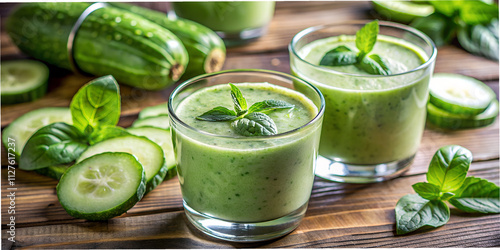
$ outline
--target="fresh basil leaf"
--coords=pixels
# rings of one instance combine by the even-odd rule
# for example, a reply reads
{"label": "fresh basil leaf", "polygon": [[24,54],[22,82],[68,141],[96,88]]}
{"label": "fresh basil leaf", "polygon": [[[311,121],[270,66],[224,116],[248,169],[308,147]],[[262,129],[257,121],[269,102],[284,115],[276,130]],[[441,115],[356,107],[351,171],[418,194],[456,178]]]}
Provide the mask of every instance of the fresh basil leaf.
{"label": "fresh basil leaf", "polygon": [[463,1],[460,5],[460,11],[459,15],[461,20],[466,24],[470,25],[485,24],[489,23],[493,19],[499,17],[499,7],[495,4],[490,4],[480,1]]}
{"label": "fresh basil leaf", "polygon": [[248,110],[249,113],[258,112],[263,113],[267,113],[273,111],[277,109],[289,109],[294,108],[294,105],[284,101],[278,100],[265,100],[265,101],[254,103]]}
{"label": "fresh basil leaf", "polygon": [[355,65],[362,70],[370,74],[377,75],[388,75],[392,72],[388,69],[386,64],[383,65],[383,66],[369,56],[370,57],[365,57]]}
{"label": "fresh basil leaf", "polygon": [[458,25],[446,16],[440,13],[436,12],[426,17],[417,18],[409,25],[421,31],[430,37],[438,47],[444,45],[449,44],[454,37],[458,27]]}
{"label": "fresh basil leaf", "polygon": [[426,226],[433,227],[438,227],[446,224],[450,216],[450,212],[448,207],[442,200],[428,200],[421,197],[417,194],[410,194],[402,197],[397,203],[395,208],[396,222],[396,232],[398,235],[405,234]]}
{"label": "fresh basil leaf", "polygon": [[420,195],[422,198],[430,200],[436,200],[440,199],[440,192],[439,187],[433,184],[425,182],[420,182],[412,185],[412,186],[416,193]]}
{"label": "fresh basil leaf", "polygon": [[355,42],[357,47],[359,51],[358,58],[361,59],[371,51],[376,43],[379,30],[378,20],[374,20],[374,21],[368,23],[359,30],[357,31],[356,36]]}
{"label": "fresh basil leaf", "polygon": [[243,118],[235,121],[232,124],[233,127],[238,134],[245,136],[255,136],[270,135],[274,135],[278,133],[277,128],[274,122],[270,117],[263,113],[255,112],[247,115]]}
{"label": "fresh basil leaf", "polygon": [[197,120],[210,121],[214,122],[221,121],[226,121],[233,120],[237,118],[237,114],[233,111],[221,106],[212,109],[199,116],[196,117]]}
{"label": "fresh basil leaf", "polygon": [[238,116],[239,116],[246,112],[247,108],[247,104],[246,100],[243,96],[240,90],[234,85],[230,83],[229,84],[231,88],[231,96],[234,104],[235,110]]}
{"label": "fresh basil leaf", "polygon": [[319,65],[326,66],[342,66],[355,64],[357,61],[357,53],[353,52],[335,52],[331,53],[329,52],[324,55],[319,64]]}
{"label": "fresh basil leaf", "polygon": [[452,198],[452,196],[453,198],[455,194],[450,192],[444,192],[446,193],[441,193],[441,195],[440,200],[445,201],[446,201]]}
{"label": "fresh basil leaf", "polygon": [[493,183],[488,181],[489,180],[473,177],[467,177],[464,182],[461,188],[456,191],[456,195],[448,201],[452,204],[452,205],[461,210],[466,212],[473,213],[500,213],[500,198],[499,187]]}
{"label": "fresh basil leaf", "polygon": [[452,192],[461,187],[463,182],[465,179],[470,165],[472,161],[472,153],[467,149],[457,145],[449,145],[440,148],[434,155],[430,163],[428,172],[427,173],[427,181],[439,187],[441,192]]}
{"label": "fresh basil leaf", "polygon": [[373,54],[368,57],[373,60],[382,68],[385,73],[385,74],[389,75],[393,73],[392,72],[388,66],[389,63],[383,58],[381,57],[377,54]]}
{"label": "fresh basil leaf", "polygon": [[499,61],[499,49],[498,26],[498,19],[494,19],[488,26],[478,25],[470,26],[466,26],[459,29],[457,36],[459,42],[462,47],[470,53],[485,57],[494,60]]}
{"label": "fresh basil leaf", "polygon": [[103,77],[98,78],[90,82],[84,86],[76,93],[71,102],[70,107],[74,126],[87,135],[91,134],[97,127],[107,125],[115,126],[120,118],[120,96],[118,84],[112,76],[108,75]]}
{"label": "fresh basil leaf", "polygon": [[88,147],[86,136],[78,129],[72,125],[60,122],[50,124],[41,128],[31,136],[22,152],[19,164],[19,168],[26,170],[32,170],[71,162],[78,158],[84,150]]}
{"label": "fresh basil leaf", "polygon": [[105,127],[100,127],[92,132],[89,137],[89,141],[90,145],[93,145],[99,142],[109,139],[117,137],[126,135],[130,135],[130,133],[123,128],[122,127],[114,126],[103,126]]}

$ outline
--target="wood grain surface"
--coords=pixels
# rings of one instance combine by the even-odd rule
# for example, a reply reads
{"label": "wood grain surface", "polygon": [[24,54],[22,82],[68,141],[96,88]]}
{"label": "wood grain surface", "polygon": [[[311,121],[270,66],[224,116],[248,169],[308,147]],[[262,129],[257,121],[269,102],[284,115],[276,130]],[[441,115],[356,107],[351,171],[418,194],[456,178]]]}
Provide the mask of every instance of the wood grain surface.
{"label": "wood grain surface", "polygon": [[[21,248],[192,248],[334,248],[353,248],[376,247],[384,248],[491,247],[500,247],[500,215],[469,215],[452,207],[450,221],[440,228],[416,232],[403,236],[395,236],[394,206],[400,197],[413,192],[411,185],[425,180],[425,174],[432,155],[441,146],[452,144],[461,145],[471,150],[474,156],[474,161],[470,168],[469,175],[488,179],[498,185],[500,176],[499,165],[499,121],[485,128],[454,131],[441,130],[428,124],[424,133],[421,145],[411,168],[399,178],[381,183],[361,185],[336,183],[316,178],[306,216],[298,228],[288,235],[272,241],[248,244],[238,244],[216,240],[201,233],[188,222],[182,206],[182,198],[177,178],[170,179],[148,194],[125,214],[104,222],[92,222],[73,218],[66,213],[59,203],[55,191],[57,181],[35,173],[16,169],[15,189],[16,195],[16,243],[7,241],[8,232],[9,183],[5,149],[2,144],[1,198],[2,212],[2,249]],[[287,2],[277,2],[275,15],[265,36],[247,45],[228,49],[227,58],[224,69],[245,68],[259,68],[290,72],[287,46],[294,34],[305,28],[316,25],[362,19],[373,19],[375,14],[369,1],[306,1]],[[72,97],[81,86],[93,78],[75,74],[52,67],[49,93],[38,101],[1,107],[1,123],[2,129],[25,112],[46,106],[68,106]],[[474,77],[485,82],[499,95],[499,63],[472,55],[453,44],[439,48],[435,72],[457,73]],[[122,102],[122,114],[119,125],[127,127],[134,121],[142,108],[166,101],[173,87],[156,92],[121,86]],[[0,4],[1,28],[1,60],[27,58],[11,42],[3,26],[10,11],[16,4]],[[140,5],[166,12],[170,9],[169,3],[161,2],[144,3]]]}

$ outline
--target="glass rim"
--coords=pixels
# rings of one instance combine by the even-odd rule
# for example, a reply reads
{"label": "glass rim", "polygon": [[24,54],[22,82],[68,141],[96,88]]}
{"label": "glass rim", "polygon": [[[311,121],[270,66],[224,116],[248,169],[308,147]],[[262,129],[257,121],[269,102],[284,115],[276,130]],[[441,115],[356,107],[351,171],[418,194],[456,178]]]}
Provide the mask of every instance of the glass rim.
{"label": "glass rim", "polygon": [[[169,116],[183,127],[187,129],[206,136],[228,139],[245,140],[265,140],[279,138],[288,136],[309,127],[318,122],[318,121],[323,115],[325,107],[325,102],[323,94],[312,84],[298,77],[289,74],[271,70],[259,69],[229,69],[200,75],[189,79],[183,82],[173,90],[168,99],[168,108]],[[200,130],[187,124],[177,116],[172,106],[173,100],[179,93],[191,84],[200,80],[223,74],[232,73],[253,73],[253,72],[277,75],[299,81],[313,89],[320,99],[320,106],[316,115],[305,124],[301,126],[285,132],[274,135],[256,136],[232,136],[215,134]]]}
{"label": "glass rim", "polygon": [[399,76],[413,73],[419,71],[428,67],[434,62],[437,56],[437,48],[434,42],[427,35],[420,31],[412,27],[405,25],[397,23],[386,21],[379,21],[379,26],[395,28],[408,32],[420,38],[432,48],[432,52],[427,60],[423,63],[417,67],[407,71],[395,74],[387,75],[356,74],[343,72],[334,70],[329,68],[314,64],[304,59],[303,57],[299,56],[298,51],[296,51],[295,46],[300,39],[306,35],[319,30],[332,27],[344,25],[360,25],[365,24],[374,20],[356,20],[352,21],[326,24],[314,26],[304,29],[294,35],[291,41],[288,46],[289,51],[297,58],[304,63],[316,68],[339,75],[349,76],[356,77],[362,77],[379,78]]}

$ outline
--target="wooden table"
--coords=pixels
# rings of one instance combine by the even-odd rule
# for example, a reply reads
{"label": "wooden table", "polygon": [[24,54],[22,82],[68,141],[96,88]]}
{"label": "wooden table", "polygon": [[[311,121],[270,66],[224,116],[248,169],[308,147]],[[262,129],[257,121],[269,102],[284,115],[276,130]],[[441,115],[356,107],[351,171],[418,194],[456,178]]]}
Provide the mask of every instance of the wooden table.
{"label": "wooden table", "polygon": [[[383,183],[360,185],[335,183],[316,178],[306,216],[298,228],[287,236],[267,242],[251,244],[237,244],[220,241],[204,235],[191,226],[184,214],[178,179],[174,178],[164,182],[125,214],[104,222],[91,222],[70,217],[59,204],[55,192],[57,181],[31,172],[16,170],[15,184],[16,238],[14,243],[7,240],[9,203],[5,149],[2,149],[2,248],[189,248],[282,247],[356,247],[500,247],[500,215],[469,215],[452,208],[450,221],[440,228],[399,236],[395,235],[394,207],[399,198],[413,191],[411,185],[420,181],[425,181],[425,173],[432,156],[439,147],[450,144],[458,144],[470,149],[475,157],[468,174],[499,183],[499,121],[485,128],[456,131],[443,131],[429,126],[425,131],[421,145],[412,168],[401,177]],[[309,26],[358,19],[373,19],[374,12],[369,2],[278,2],[274,19],[270,25],[268,34],[259,40],[246,46],[229,49],[225,68],[261,68],[289,72],[289,61],[287,45],[295,33]],[[498,93],[499,73],[499,63],[472,55],[454,45],[440,47],[434,72],[448,72],[464,74],[484,81]],[[79,76],[60,70],[54,70],[49,93],[36,102],[1,107],[1,124],[3,128],[17,117],[28,111],[44,106],[67,106],[77,89],[91,78]],[[172,88],[157,92],[150,92],[122,86],[122,115],[119,125],[129,126],[141,108],[166,101]],[[13,46],[2,28],[1,41],[2,60],[26,57]],[[141,3],[165,12],[169,7],[168,3]],[[1,4],[2,25],[12,4]]]}

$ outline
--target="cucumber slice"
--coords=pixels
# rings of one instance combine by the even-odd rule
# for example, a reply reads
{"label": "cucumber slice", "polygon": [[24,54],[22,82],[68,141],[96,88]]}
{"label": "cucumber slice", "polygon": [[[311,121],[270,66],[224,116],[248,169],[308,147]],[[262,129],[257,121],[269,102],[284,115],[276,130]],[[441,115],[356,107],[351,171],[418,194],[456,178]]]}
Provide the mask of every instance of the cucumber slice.
{"label": "cucumber slice", "polygon": [[164,154],[166,169],[167,167],[167,173],[164,179],[165,180],[172,178],[177,174],[176,168],[176,164],[173,146],[171,135],[169,130],[162,129],[154,127],[138,127],[136,128],[128,128],[127,131],[132,134],[140,136],[144,136],[156,143],[162,148]]}
{"label": "cucumber slice", "polygon": [[385,18],[393,21],[406,23],[410,22],[416,18],[421,17],[425,17],[431,14],[435,11],[434,7],[430,4],[407,1],[390,1],[379,0],[375,1],[372,1],[375,10]]}
{"label": "cucumber slice", "polygon": [[145,192],[145,174],[143,168],[133,155],[126,153],[111,153],[109,152],[96,155],[84,160],[77,164],[69,168],[61,178],[56,188],[59,201],[68,214],[74,217],[90,220],[106,220],[124,213],[135,205],[143,196]]}
{"label": "cucumber slice", "polygon": [[475,115],[482,113],[496,97],[496,96],[493,90],[482,82],[473,78],[457,74],[437,73],[431,79],[429,88],[430,98],[430,103],[443,110],[455,114]]}
{"label": "cucumber slice", "polygon": [[14,152],[18,160],[25,145],[29,138],[39,129],[49,124],[57,122],[64,122],[68,124],[72,124],[72,116],[69,108],[65,107],[45,107],[47,108],[42,108],[28,112],[14,120],[10,125],[3,130],[2,135],[2,142],[6,148],[13,148],[6,145],[9,143],[9,138],[11,138],[10,143],[14,142],[15,147]]}
{"label": "cucumber slice", "polygon": [[32,101],[37,99],[45,95],[48,87],[49,70],[47,66],[39,61],[29,60],[17,60],[15,61],[3,61],[1,65],[1,104],[13,104]]}
{"label": "cucumber slice", "polygon": [[97,154],[105,152],[125,152],[134,155],[143,166],[146,176],[146,192],[153,190],[156,186],[162,182],[165,176],[167,171],[161,147],[152,141],[142,136],[127,135],[125,136],[117,137],[102,141],[91,146],[85,151],[82,154],[76,161],[78,163],[85,159]]}
{"label": "cucumber slice", "polygon": [[163,103],[158,105],[147,107],[141,110],[138,115],[138,118],[141,119],[149,117],[155,117],[161,115],[167,115],[168,117],[168,110],[167,103]]}
{"label": "cucumber slice", "polygon": [[499,111],[499,104],[497,100],[494,100],[484,112],[480,114],[472,116],[455,114],[450,113],[440,109],[430,103],[427,104],[427,118],[429,122],[433,124],[442,128],[451,129],[459,129],[474,128],[486,126],[492,124],[495,120],[498,115]]}
{"label": "cucumber slice", "polygon": [[159,116],[153,117],[148,117],[140,119],[137,119],[137,120],[133,122],[132,127],[144,127],[148,126],[155,127],[163,129],[169,129],[170,127],[169,115],[159,115]]}
{"label": "cucumber slice", "polygon": [[51,166],[43,168],[33,170],[39,174],[58,180],[61,178],[61,177],[71,165],[58,165],[56,166]]}

